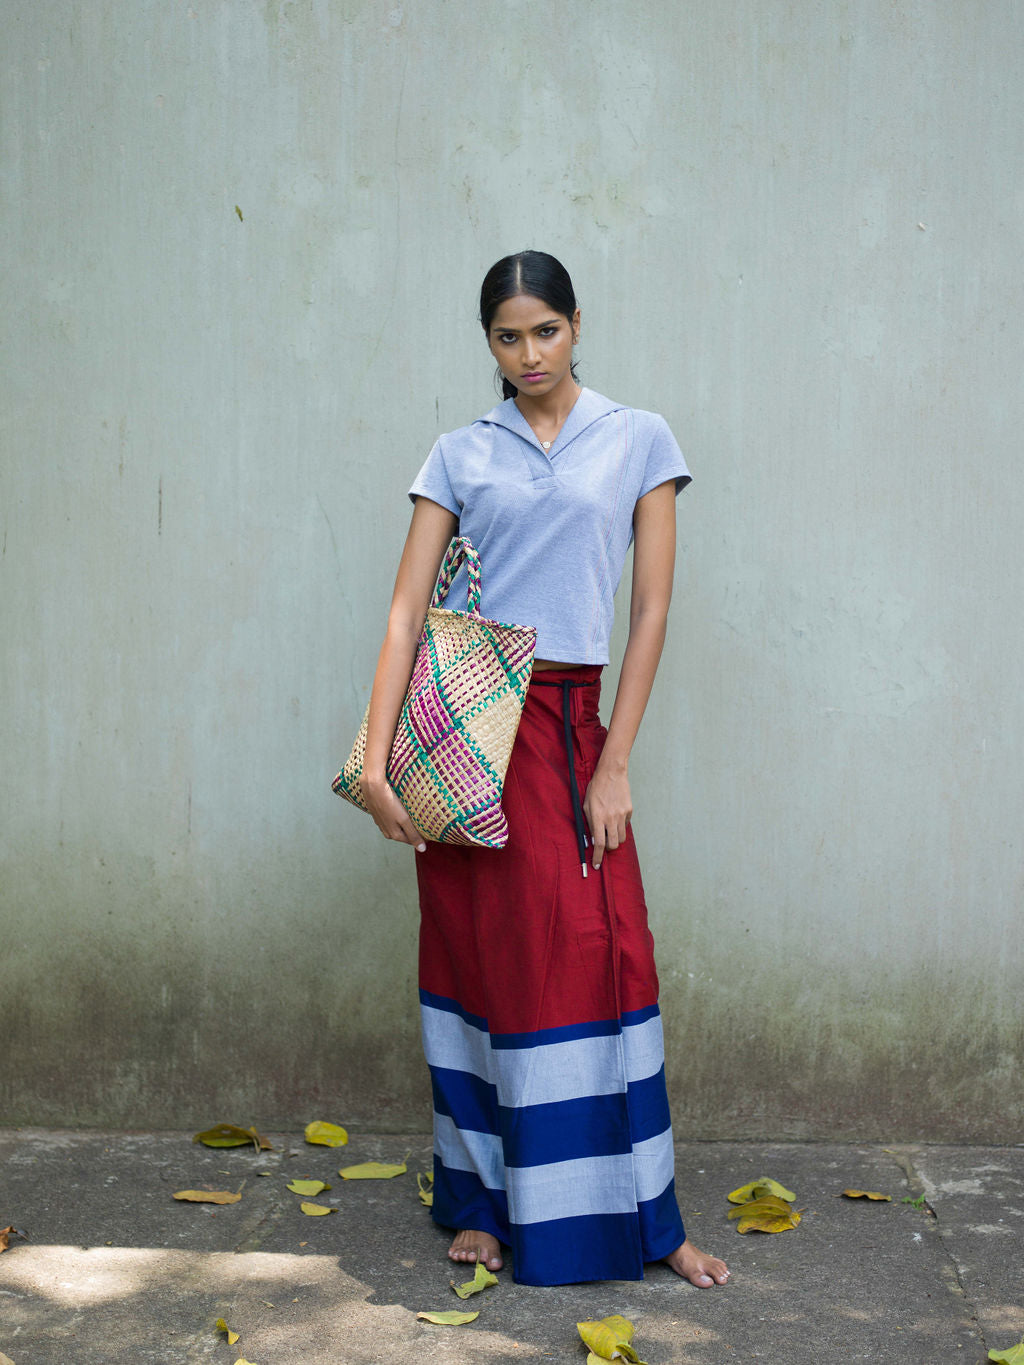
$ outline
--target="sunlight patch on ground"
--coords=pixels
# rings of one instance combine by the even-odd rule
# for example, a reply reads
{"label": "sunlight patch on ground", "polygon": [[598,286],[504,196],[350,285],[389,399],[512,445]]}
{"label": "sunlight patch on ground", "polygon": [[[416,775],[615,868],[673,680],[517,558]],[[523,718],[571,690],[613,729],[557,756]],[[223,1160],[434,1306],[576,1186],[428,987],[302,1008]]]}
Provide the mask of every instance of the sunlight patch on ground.
{"label": "sunlight patch on ground", "polygon": [[[103,1343],[125,1337],[139,1362],[215,1358],[220,1341],[213,1324],[222,1315],[240,1335],[247,1359],[303,1360],[303,1365],[336,1365],[340,1359],[355,1365],[419,1365],[424,1360],[503,1362],[534,1358],[543,1353],[526,1324],[526,1339],[478,1324],[471,1332],[431,1326],[417,1320],[415,1310],[395,1303],[375,1304],[368,1301],[377,1291],[340,1270],[336,1256],[250,1252],[200,1253],[144,1247],[23,1246],[5,1260],[4,1314],[13,1346],[23,1340],[48,1344],[56,1354],[72,1341],[79,1360],[102,1360]],[[421,1309],[451,1308],[450,1291],[443,1282]],[[567,1346],[575,1341],[571,1312],[564,1327]]]}
{"label": "sunlight patch on ground", "polygon": [[336,1258],[311,1255],[252,1253],[191,1253],[186,1251],[120,1247],[28,1246],[18,1248],[17,1256],[5,1259],[4,1276],[7,1286],[69,1308],[84,1308],[147,1292],[176,1281],[216,1295],[243,1284],[263,1288],[269,1293],[280,1283],[293,1284],[297,1278],[311,1285],[329,1280],[335,1292],[345,1280],[353,1297],[363,1298],[374,1291],[339,1270]]}

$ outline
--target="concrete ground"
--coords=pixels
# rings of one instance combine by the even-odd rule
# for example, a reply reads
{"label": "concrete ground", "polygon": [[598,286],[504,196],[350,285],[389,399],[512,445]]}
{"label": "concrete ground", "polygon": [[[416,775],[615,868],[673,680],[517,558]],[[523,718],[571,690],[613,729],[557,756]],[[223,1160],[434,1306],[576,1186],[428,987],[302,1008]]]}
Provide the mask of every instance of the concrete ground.
{"label": "concrete ground", "polygon": [[[656,1265],[641,1283],[614,1282],[544,1289],[517,1286],[506,1268],[497,1286],[460,1305],[448,1282],[470,1278],[445,1258],[446,1239],[418,1200],[415,1172],[429,1170],[428,1138],[353,1134],[348,1148],[308,1147],[299,1134],[270,1135],[275,1151],[209,1150],[176,1133],[52,1132],[0,1129],[0,1228],[10,1223],[30,1234],[0,1255],[0,1351],[15,1365],[112,1365],[116,1362],[251,1362],[255,1365],[487,1364],[536,1360],[585,1363],[575,1322],[618,1312],[635,1322],[638,1355],[650,1365],[717,1365],[755,1359],[779,1365],[863,1361],[910,1365],[980,1365],[990,1347],[1007,1348],[1024,1336],[1024,1147],[985,1147],[681,1143],[676,1154],[680,1200],[693,1241],[728,1258],[733,1274],[729,1287],[697,1290]],[[726,1218],[728,1191],[764,1174],[795,1190],[803,1222],[785,1234],[738,1234]],[[337,1167],[370,1159],[400,1161],[409,1152],[409,1173],[389,1181],[342,1182]],[[333,1188],[317,1200],[338,1209],[328,1217],[307,1217],[285,1184],[296,1177],[326,1179]],[[238,1204],[219,1207],[175,1202],[173,1191],[204,1186],[243,1192]],[[418,1310],[479,1309],[480,1317],[468,1327],[433,1326],[416,1319]],[[846,1187],[890,1193],[892,1203],[844,1200]],[[233,1347],[214,1326],[221,1316],[241,1336]],[[930,1208],[902,1202],[923,1195]]]}

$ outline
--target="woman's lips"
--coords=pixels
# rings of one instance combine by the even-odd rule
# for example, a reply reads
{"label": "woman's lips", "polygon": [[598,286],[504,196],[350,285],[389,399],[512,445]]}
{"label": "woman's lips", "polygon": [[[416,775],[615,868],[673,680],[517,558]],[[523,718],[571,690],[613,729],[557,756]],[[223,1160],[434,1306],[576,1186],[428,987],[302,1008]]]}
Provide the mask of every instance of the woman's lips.
{"label": "woman's lips", "polygon": [[523,375],[522,378],[525,382],[536,382],[547,377],[545,372],[532,372]]}

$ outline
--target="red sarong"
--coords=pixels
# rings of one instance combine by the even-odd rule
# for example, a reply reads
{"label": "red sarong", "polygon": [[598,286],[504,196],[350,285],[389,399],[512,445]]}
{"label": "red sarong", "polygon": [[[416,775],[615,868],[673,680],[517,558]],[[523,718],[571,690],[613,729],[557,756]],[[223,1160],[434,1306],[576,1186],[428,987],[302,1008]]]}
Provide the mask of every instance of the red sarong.
{"label": "red sarong", "polygon": [[432,843],[416,857],[421,905],[420,980],[424,1045],[433,1080],[435,1117],[435,1219],[446,1226],[487,1230],[511,1247],[516,1280],[533,1284],[642,1278],[644,1262],[669,1255],[685,1238],[674,1194],[672,1151],[653,949],[632,831],[619,849],[606,853],[600,870],[582,877],[568,768],[561,681],[570,681],[569,720],[577,785],[582,797],[594,772],[606,735],[598,716],[600,667],[540,671],[531,685],[505,782],[503,801],[510,837],[504,850],[472,849]]}

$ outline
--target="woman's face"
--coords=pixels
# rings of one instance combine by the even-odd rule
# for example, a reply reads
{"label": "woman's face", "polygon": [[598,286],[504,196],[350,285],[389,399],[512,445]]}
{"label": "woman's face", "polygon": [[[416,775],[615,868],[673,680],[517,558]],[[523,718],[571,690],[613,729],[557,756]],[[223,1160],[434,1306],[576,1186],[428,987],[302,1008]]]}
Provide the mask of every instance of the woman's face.
{"label": "woman's face", "polygon": [[548,395],[562,388],[577,388],[571,374],[572,348],[579,335],[580,315],[578,308],[571,319],[537,297],[523,294],[505,300],[494,313],[488,333],[488,345],[504,377],[525,397]]}

